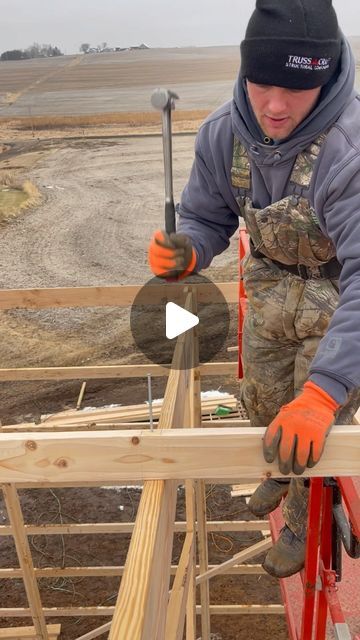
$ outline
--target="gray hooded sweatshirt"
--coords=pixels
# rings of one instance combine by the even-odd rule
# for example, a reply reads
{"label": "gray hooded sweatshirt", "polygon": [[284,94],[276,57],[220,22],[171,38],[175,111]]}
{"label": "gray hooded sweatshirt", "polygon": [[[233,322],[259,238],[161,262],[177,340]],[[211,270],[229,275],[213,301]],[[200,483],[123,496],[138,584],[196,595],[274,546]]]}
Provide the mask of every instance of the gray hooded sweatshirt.
{"label": "gray hooded sweatshirt", "polygon": [[247,149],[251,165],[253,206],[263,208],[291,194],[289,179],[296,156],[322,133],[331,127],[320,153],[314,172],[309,195],[310,203],[314,208],[322,231],[335,245],[338,259],[342,266],[340,281],[340,300],[327,331],[320,343],[310,369],[310,379],[320,386],[338,402],[343,405],[350,390],[360,386],[360,96],[354,91],[355,64],[348,41],[343,37],[340,74],[323,89],[318,105],[287,139],[271,146],[265,144],[248,100],[243,79],[239,78],[234,91],[234,98],[208,117],[199,130],[195,145],[195,158],[188,183],[184,189],[178,209],[179,218],[177,230],[190,236],[197,255],[196,271],[209,267],[214,256],[224,251],[229,245],[229,239],[238,228],[240,211],[235,198],[240,192],[232,186],[231,175],[234,133]]}

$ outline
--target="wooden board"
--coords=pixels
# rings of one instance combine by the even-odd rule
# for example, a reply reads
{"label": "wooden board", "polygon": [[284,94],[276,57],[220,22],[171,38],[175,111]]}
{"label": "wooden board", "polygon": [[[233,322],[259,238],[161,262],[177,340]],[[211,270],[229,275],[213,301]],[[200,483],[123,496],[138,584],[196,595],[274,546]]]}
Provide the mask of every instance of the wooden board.
{"label": "wooden board", "polygon": [[[70,367],[52,367],[32,368],[0,369],[0,381],[20,381],[43,380],[67,380],[112,379],[135,378],[146,377],[148,373],[155,377],[169,376],[170,368],[155,364],[125,365],[103,365]],[[200,374],[206,376],[237,375],[237,362],[212,362],[200,364]]]}
{"label": "wooden board", "polygon": [[[282,615],[285,613],[284,606],[279,604],[270,604],[266,605],[210,605],[210,615]],[[55,608],[43,607],[45,617],[82,617],[86,616],[95,617],[110,617],[114,614],[115,606],[90,606],[88,607],[71,607]],[[15,618],[30,617],[30,610],[25,607],[12,608],[0,608],[0,617],[9,618]],[[201,615],[201,608],[198,604],[196,608],[196,615]]]}
{"label": "wooden board", "polygon": [[[22,627],[0,628],[0,640],[36,640],[37,637],[35,628],[27,626],[20,626]],[[60,633],[61,629],[61,624],[53,624],[51,625],[47,625],[47,632],[50,640],[56,640]]]}
{"label": "wooden board", "polygon": [[[115,577],[122,576],[124,572],[124,566],[93,566],[89,567],[77,567],[55,568],[50,567],[34,569],[35,577],[40,578],[67,577]],[[264,574],[265,572],[261,565],[257,564],[242,564],[232,566],[226,570],[226,574],[237,575],[255,575]],[[0,568],[0,579],[18,579],[22,577],[22,570],[19,568]],[[175,575],[178,568],[178,565],[172,565],[170,571],[171,575]],[[199,574],[201,569],[196,565],[196,573]],[[219,565],[209,565],[209,569],[215,568]]]}
{"label": "wooden board", "polygon": [[[32,535],[74,535],[78,534],[82,535],[103,534],[128,533],[132,533],[134,527],[134,523],[118,522],[113,523],[78,523],[47,525],[25,525],[25,532],[27,536]],[[206,526],[208,532],[216,532],[225,531],[229,532],[248,531],[262,531],[267,528],[269,531],[269,522],[265,520],[247,521],[207,521]],[[184,532],[188,531],[186,522],[179,521],[174,524],[174,532]],[[12,535],[12,528],[8,525],[0,525],[0,536],[7,536]]]}
{"label": "wooden board", "polygon": [[[49,482],[54,483],[93,481],[101,480],[104,485],[130,478],[134,481],[142,481],[148,479],[173,479],[178,480],[212,478],[232,481],[236,477],[261,479],[272,474],[276,477],[279,473],[277,463],[265,464],[262,451],[262,437],[265,430],[260,428],[212,428],[206,429],[158,429],[152,432],[139,430],[119,432],[33,433],[0,433],[0,482],[31,483]],[[324,453],[319,463],[312,469],[306,469],[304,476],[360,476],[360,426],[336,425],[328,436]]]}
{"label": "wooden board", "polygon": [[[22,308],[35,309],[69,307],[102,307],[106,306],[115,307],[127,307],[137,302],[135,298],[144,285],[121,285],[123,286],[51,288],[0,290],[0,309],[9,309]],[[238,285],[234,282],[219,283],[191,285],[197,292],[199,303],[224,303],[224,298],[227,303],[238,304]],[[147,293],[143,293],[141,297],[141,304],[155,305],[164,304],[169,300],[173,302],[182,304],[184,300],[184,289],[189,285],[181,284],[165,284],[147,286]],[[216,299],[216,289],[221,292],[221,296]]]}

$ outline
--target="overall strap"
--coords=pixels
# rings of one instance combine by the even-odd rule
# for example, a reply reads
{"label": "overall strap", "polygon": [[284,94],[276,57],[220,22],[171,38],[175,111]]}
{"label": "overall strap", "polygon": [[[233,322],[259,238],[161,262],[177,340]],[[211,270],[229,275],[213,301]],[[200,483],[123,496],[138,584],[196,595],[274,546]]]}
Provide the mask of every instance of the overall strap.
{"label": "overall strap", "polygon": [[290,184],[294,187],[294,192],[301,196],[303,195],[303,192],[309,189],[315,166],[323,144],[327,136],[329,131],[326,131],[318,136],[314,142],[310,143],[308,147],[297,155],[290,178]]}
{"label": "overall strap", "polygon": [[233,188],[241,189],[243,197],[247,195],[246,192],[251,190],[251,175],[250,162],[245,148],[236,136],[234,136],[233,156],[231,172],[231,179]]}

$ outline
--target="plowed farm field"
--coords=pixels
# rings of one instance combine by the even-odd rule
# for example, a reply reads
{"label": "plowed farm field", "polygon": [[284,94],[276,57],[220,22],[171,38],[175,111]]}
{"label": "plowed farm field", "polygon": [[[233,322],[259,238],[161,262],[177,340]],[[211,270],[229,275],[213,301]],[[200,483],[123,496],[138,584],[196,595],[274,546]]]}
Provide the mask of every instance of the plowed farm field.
{"label": "plowed farm field", "polygon": [[153,87],[162,86],[175,89],[181,97],[181,109],[205,108],[212,109],[231,97],[233,85],[239,68],[239,46],[227,47],[134,50],[97,54],[93,54],[44,59],[0,62],[0,116],[73,115],[130,111],[151,111],[150,96]]}

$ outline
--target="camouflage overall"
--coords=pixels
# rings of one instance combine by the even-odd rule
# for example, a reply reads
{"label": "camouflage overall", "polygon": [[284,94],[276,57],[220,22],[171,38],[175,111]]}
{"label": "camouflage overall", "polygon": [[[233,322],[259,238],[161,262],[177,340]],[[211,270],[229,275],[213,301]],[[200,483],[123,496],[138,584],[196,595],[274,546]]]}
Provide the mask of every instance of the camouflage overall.
{"label": "camouflage overall", "polygon": [[[244,377],[242,387],[242,398],[253,426],[266,427],[274,418],[282,405],[288,403],[298,394],[307,378],[309,367],[338,302],[338,281],[319,277],[319,266],[329,261],[336,255],[335,248],[330,240],[324,236],[318,225],[314,209],[310,205],[307,196],[316,161],[327,134],[323,134],[296,158],[290,179],[293,194],[262,209],[254,208],[250,197],[251,187],[250,163],[245,149],[235,137],[232,172],[232,184],[238,191],[237,201],[255,250],[265,256],[257,259],[251,255],[246,257],[244,265],[244,283],[248,301],[248,309],[244,323],[242,352],[244,369]],[[308,490],[302,478],[291,480],[283,511],[285,522],[298,537],[305,540]],[[350,423],[360,403],[360,395],[357,389],[337,416],[337,423]],[[304,279],[278,267],[272,260],[288,265],[302,264],[311,269],[311,278]]]}

